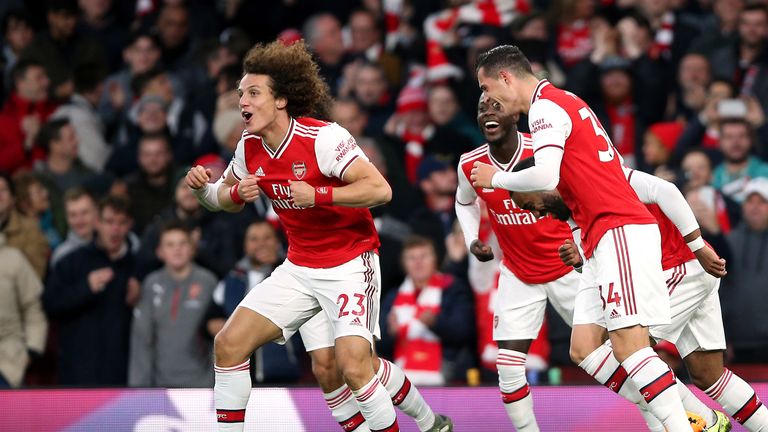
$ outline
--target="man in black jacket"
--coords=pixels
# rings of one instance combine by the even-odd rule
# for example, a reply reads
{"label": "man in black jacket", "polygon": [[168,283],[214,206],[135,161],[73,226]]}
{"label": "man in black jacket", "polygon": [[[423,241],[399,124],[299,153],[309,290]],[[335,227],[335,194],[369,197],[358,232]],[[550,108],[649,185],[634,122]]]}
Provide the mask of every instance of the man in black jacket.
{"label": "man in black jacket", "polygon": [[127,201],[120,198],[108,196],[99,205],[99,223],[94,241],[82,246],[66,256],[53,268],[43,294],[43,303],[48,316],[59,322],[59,384],[70,386],[122,386],[126,385],[131,309],[127,302],[128,280],[133,273],[134,257],[127,240],[127,236],[132,224]]}

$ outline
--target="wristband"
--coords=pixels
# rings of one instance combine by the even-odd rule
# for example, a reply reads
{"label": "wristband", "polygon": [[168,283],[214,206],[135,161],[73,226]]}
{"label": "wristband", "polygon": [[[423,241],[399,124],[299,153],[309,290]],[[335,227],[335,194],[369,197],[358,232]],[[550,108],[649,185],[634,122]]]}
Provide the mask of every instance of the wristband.
{"label": "wristband", "polygon": [[691,251],[694,252],[704,247],[705,247],[705,243],[702,237],[700,236],[695,239],[687,243],[688,246]]}
{"label": "wristband", "polygon": [[319,186],[315,188],[315,206],[329,206],[333,205],[333,187],[327,186]]}
{"label": "wristband", "polygon": [[232,202],[238,205],[241,205],[245,203],[245,200],[240,196],[238,191],[239,187],[239,183],[236,183],[234,186],[230,187],[229,192]]}

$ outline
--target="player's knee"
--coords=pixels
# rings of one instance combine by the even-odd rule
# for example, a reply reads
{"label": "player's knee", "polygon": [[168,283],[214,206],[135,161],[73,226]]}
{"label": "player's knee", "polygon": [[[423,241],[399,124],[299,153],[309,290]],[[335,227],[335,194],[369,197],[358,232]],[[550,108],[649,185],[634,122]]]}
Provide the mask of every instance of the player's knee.
{"label": "player's knee", "polygon": [[312,358],[312,372],[317,380],[322,386],[326,386],[335,381],[339,381],[339,372],[336,365],[335,359],[331,356],[318,356]]}
{"label": "player's knee", "polygon": [[571,359],[574,364],[578,365],[582,363],[591,352],[592,350],[583,346],[571,344],[571,346],[569,350],[569,354]]}
{"label": "player's knee", "polygon": [[239,343],[226,331],[220,331],[214,338],[214,351],[216,364],[222,366],[237,364],[245,359],[249,353],[243,353]]}
{"label": "player's knee", "polygon": [[714,368],[711,370],[705,368],[693,367],[687,365],[691,381],[698,389],[705,390],[711,387],[720,377],[723,371],[722,367],[718,369]]}

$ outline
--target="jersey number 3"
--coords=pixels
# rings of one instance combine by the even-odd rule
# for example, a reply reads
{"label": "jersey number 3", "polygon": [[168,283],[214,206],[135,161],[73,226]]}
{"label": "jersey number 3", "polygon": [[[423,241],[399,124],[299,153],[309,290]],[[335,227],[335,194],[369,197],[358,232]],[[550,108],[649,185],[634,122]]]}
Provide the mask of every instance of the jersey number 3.
{"label": "jersey number 3", "polygon": [[587,107],[582,107],[579,111],[582,120],[589,119],[597,136],[603,138],[606,142],[607,146],[607,150],[598,150],[598,154],[600,162],[609,162],[613,160],[615,156],[615,150],[611,141],[608,135],[598,122],[593,112]]}

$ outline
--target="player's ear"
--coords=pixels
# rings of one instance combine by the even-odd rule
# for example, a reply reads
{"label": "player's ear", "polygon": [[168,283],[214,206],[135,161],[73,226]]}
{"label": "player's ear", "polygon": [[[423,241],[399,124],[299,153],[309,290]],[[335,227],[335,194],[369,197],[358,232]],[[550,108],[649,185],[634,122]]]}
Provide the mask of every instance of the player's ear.
{"label": "player's ear", "polygon": [[287,99],[283,97],[280,97],[275,99],[276,104],[276,108],[281,110],[286,108],[287,104]]}

